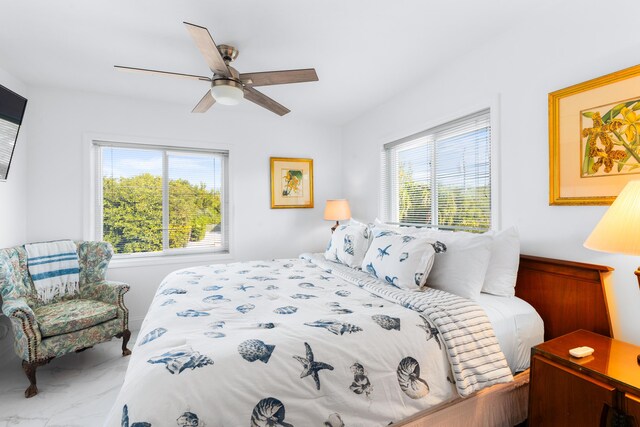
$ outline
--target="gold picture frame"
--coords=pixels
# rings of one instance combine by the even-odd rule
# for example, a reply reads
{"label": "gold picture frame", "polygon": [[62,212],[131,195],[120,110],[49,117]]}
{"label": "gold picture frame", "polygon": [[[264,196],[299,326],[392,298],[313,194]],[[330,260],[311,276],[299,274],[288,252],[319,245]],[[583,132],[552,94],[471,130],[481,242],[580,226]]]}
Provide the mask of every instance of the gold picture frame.
{"label": "gold picture frame", "polygon": [[271,181],[271,209],[298,208],[314,208],[313,187],[313,160],[305,158],[294,158],[270,157]]}
{"label": "gold picture frame", "polygon": [[549,205],[610,205],[627,182],[632,179],[640,179],[640,65],[629,68],[549,93],[549,143],[550,185]]}

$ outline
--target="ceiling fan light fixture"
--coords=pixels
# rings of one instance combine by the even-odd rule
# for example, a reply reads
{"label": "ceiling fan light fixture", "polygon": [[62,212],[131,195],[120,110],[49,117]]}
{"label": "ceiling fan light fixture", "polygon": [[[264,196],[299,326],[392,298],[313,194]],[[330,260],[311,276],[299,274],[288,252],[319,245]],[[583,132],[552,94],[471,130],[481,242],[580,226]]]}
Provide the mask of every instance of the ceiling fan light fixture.
{"label": "ceiling fan light fixture", "polygon": [[217,79],[212,82],[211,93],[216,102],[225,105],[237,105],[244,97],[244,92],[242,86],[242,84],[230,79]]}

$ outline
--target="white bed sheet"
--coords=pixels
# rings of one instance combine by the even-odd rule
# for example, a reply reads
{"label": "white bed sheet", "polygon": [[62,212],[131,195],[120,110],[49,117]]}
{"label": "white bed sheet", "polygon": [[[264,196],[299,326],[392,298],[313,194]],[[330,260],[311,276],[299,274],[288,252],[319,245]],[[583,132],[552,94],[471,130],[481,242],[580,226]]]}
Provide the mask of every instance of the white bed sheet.
{"label": "white bed sheet", "polygon": [[528,368],[530,364],[530,352],[532,347],[544,341],[544,325],[542,319],[532,306],[525,301],[517,297],[510,297],[498,296],[482,293],[476,301],[485,311],[492,324],[502,350],[513,373],[519,372]]}

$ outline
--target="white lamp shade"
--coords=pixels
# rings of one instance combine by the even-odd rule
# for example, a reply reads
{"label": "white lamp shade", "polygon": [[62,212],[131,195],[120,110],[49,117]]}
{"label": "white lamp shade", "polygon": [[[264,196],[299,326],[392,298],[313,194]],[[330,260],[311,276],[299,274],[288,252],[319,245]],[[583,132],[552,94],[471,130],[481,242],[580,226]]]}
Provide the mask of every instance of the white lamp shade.
{"label": "white lamp shade", "polygon": [[211,93],[214,99],[219,103],[225,105],[236,105],[244,98],[244,93],[242,89],[238,87],[230,85],[220,84],[211,87]]}
{"label": "white lamp shade", "polygon": [[351,214],[349,205],[347,199],[337,199],[333,200],[327,200],[327,201],[324,213],[324,220],[333,220],[337,221],[349,219],[351,218]]}
{"label": "white lamp shade", "polygon": [[584,247],[600,251],[633,255],[640,255],[640,180],[635,180],[628,183],[623,189],[584,243]]}

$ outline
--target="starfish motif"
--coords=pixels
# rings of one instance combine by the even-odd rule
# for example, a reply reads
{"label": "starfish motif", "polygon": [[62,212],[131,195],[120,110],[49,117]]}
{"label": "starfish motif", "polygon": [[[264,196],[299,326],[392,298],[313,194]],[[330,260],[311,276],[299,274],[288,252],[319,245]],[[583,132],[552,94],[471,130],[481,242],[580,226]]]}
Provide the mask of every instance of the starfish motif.
{"label": "starfish motif", "polygon": [[320,370],[324,369],[333,370],[333,366],[326,363],[320,362],[316,362],[311,348],[308,343],[304,343],[306,350],[306,358],[299,356],[292,356],[303,365],[303,370],[299,378],[303,378],[310,375],[312,376],[315,382],[317,390],[320,390],[320,380],[318,374]]}
{"label": "starfish motif", "polygon": [[427,318],[421,315],[420,314],[420,318],[423,320],[424,324],[422,325],[415,325],[417,326],[423,329],[424,329],[427,334],[427,339],[426,337],[427,342],[429,339],[434,338],[438,345],[441,350],[441,343],[439,339],[439,331],[434,327],[432,325]]}
{"label": "starfish motif", "polygon": [[378,257],[382,260],[385,255],[389,255],[388,250],[391,245],[391,244],[382,249],[383,248],[378,248]]}
{"label": "starfish motif", "polygon": [[241,284],[242,285],[240,285],[236,287],[237,290],[246,291],[251,288],[254,288],[254,286]]}

